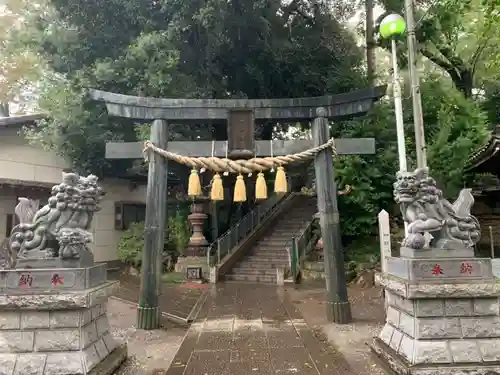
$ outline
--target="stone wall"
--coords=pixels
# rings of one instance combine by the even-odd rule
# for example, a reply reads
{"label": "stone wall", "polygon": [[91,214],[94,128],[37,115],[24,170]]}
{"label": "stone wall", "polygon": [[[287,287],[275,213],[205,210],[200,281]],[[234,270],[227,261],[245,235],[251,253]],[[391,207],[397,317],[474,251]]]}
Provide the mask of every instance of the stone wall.
{"label": "stone wall", "polygon": [[0,311],[0,350],[11,354],[0,354],[0,360],[3,364],[1,374],[14,374],[14,368],[17,374],[33,374],[35,369],[45,368],[45,374],[57,374],[55,370],[63,367],[71,369],[72,373],[77,374],[89,372],[93,368],[117,347],[117,342],[111,337],[106,311],[106,304],[100,304],[89,308],[70,310],[40,311]]}
{"label": "stone wall", "polygon": [[460,363],[490,361],[496,361],[500,359],[500,319],[498,315],[499,304],[497,298],[469,299],[419,300],[414,301],[408,300],[389,292],[387,295],[388,299],[387,322],[382,331],[380,339],[406,359],[415,365],[423,363]]}
{"label": "stone wall", "polygon": [[[107,282],[96,287],[79,291],[65,291],[42,294],[29,294],[5,295],[0,300],[0,375],[87,375],[120,346],[111,335],[106,308],[108,295],[114,291],[117,282]],[[121,362],[125,357],[127,352],[123,352]]]}

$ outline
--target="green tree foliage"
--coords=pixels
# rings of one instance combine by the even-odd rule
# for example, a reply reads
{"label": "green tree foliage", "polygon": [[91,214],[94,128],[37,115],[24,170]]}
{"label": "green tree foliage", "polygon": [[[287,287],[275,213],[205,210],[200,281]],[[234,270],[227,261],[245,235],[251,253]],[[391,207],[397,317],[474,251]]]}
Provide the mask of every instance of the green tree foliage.
{"label": "green tree foliage", "polygon": [[[144,222],[131,223],[130,228],[123,232],[118,245],[117,255],[120,260],[126,264],[139,268],[141,265],[144,246]],[[186,247],[189,241],[190,234],[189,227],[187,223],[186,217],[177,214],[168,218],[168,223],[165,231],[164,248],[164,254],[173,257],[177,257]]]}
{"label": "green tree foliage", "polygon": [[[342,215],[342,233],[346,236],[357,236],[369,234],[376,228],[376,217],[379,211],[394,206],[392,188],[395,173],[399,168],[395,119],[392,102],[382,101],[366,118],[345,123],[333,132],[348,137],[374,137],[376,141],[376,155],[369,156],[339,157],[336,163],[337,173],[340,187],[348,183],[355,189],[352,193],[339,199],[340,211],[347,214]],[[475,150],[486,142],[489,134],[489,125],[485,115],[478,104],[465,98],[463,94],[452,87],[447,86],[440,77],[430,76],[422,83],[422,98],[425,115],[424,120],[428,153],[428,161],[431,173],[448,198],[455,199],[459,191],[464,185],[464,171],[467,160]],[[408,156],[408,169],[415,168],[415,145],[410,98],[404,102],[405,118],[406,147]]]}
{"label": "green tree foliage", "polygon": [[[112,1],[90,0],[51,0],[46,11],[42,12],[32,22],[38,30],[28,29],[26,34],[19,34],[18,38],[45,57],[53,70],[66,76],[65,81],[52,85],[41,94],[40,109],[50,114],[50,118],[38,129],[27,134],[32,140],[53,149],[69,158],[75,167],[101,175],[110,172],[117,173],[116,165],[103,161],[105,140],[118,139],[128,140],[133,133],[131,124],[125,120],[108,118],[103,108],[88,100],[85,90],[90,87],[131,95],[148,96],[207,98],[242,97],[261,98],[310,96],[339,93],[363,86],[362,63],[362,51],[357,46],[353,37],[335,18],[326,1],[313,4],[307,1],[282,2],[278,0],[194,1],[165,0],[158,2],[139,0]],[[191,129],[184,126],[181,135],[188,136]],[[177,132],[172,132],[175,139]]]}
{"label": "green tree foliage", "polygon": [[[107,140],[133,140],[143,138],[147,125],[138,126],[127,119],[109,118],[103,106],[89,100],[85,90],[90,87],[132,95],[173,97],[210,98],[249,97],[253,98],[296,97],[341,93],[367,85],[362,65],[362,53],[353,36],[342,26],[338,12],[353,12],[352,2],[255,0],[182,0],[147,1],[143,0],[47,0],[48,4],[35,16],[30,13],[30,27],[16,33],[18,42],[43,56],[53,70],[65,78],[45,81],[38,106],[50,116],[39,128],[27,133],[32,140],[70,159],[74,167],[85,172],[120,175],[127,163],[120,165],[104,160],[104,145]],[[497,35],[499,29],[493,0],[451,0],[426,2],[421,0],[417,11],[418,29],[417,36],[422,53],[450,76],[455,88],[442,77],[428,76],[422,86],[422,92],[429,160],[433,174],[449,196],[454,196],[463,183],[464,164],[473,149],[485,140],[488,124],[478,105],[470,99],[473,87],[484,88],[486,95],[493,91],[498,80]],[[396,134],[392,102],[382,101],[366,118],[335,124],[333,131],[335,137],[376,137],[377,153],[373,156],[341,157],[336,163],[339,186],[352,185],[355,191],[340,199],[344,234],[348,236],[364,235],[373,231],[379,209],[392,207],[392,185],[398,164]],[[172,124],[171,139],[212,139],[211,129],[202,124],[188,127]],[[404,102],[409,165],[414,165],[413,127],[409,99]],[[383,0],[386,11],[401,11],[403,0]],[[487,97],[483,103],[491,119],[496,104]]]}
{"label": "green tree foliage", "polygon": [[[500,38],[500,2],[496,0],[417,0],[415,14],[416,26],[416,37],[420,53],[436,65],[451,78],[456,88],[469,98],[473,95],[473,88],[482,88],[493,75],[498,77]],[[387,14],[394,12],[404,15],[404,0],[382,0],[381,4],[387,12],[379,17],[378,22]],[[399,50],[402,64],[406,64],[406,53],[405,40],[401,39],[398,43],[402,45]],[[390,50],[390,41],[378,39],[379,45]]]}
{"label": "green tree foliage", "polygon": [[[22,0],[4,0],[0,6],[0,104],[0,115],[9,115],[8,103],[16,102],[16,104],[22,103],[26,98],[27,90],[32,82],[37,80],[40,76],[45,67],[43,59],[34,51],[30,47],[18,42],[16,37],[19,30],[25,30],[29,25],[29,17],[33,14],[38,14],[37,9],[30,1]],[[22,105],[18,110],[23,111]]]}

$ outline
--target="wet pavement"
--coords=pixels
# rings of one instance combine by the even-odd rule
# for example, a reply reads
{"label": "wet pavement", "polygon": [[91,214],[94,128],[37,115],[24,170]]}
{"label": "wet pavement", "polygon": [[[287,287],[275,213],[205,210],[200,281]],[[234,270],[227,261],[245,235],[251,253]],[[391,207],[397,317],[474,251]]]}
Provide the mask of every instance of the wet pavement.
{"label": "wet pavement", "polygon": [[[163,283],[161,291],[160,305],[163,316],[169,319],[182,324],[188,324],[196,313],[204,299],[204,294],[206,293],[208,285],[192,284],[173,284]],[[139,300],[140,280],[138,277],[118,274],[108,276],[109,279],[115,279],[120,281],[119,287],[114,296],[119,299],[136,304]]]}
{"label": "wet pavement", "polygon": [[211,285],[205,301],[196,319],[188,331],[166,375],[286,375],[290,374],[311,375],[350,375],[349,367],[341,355],[330,345],[317,339],[314,333],[306,323],[301,314],[290,301],[284,288],[259,284],[243,284],[230,283]]}

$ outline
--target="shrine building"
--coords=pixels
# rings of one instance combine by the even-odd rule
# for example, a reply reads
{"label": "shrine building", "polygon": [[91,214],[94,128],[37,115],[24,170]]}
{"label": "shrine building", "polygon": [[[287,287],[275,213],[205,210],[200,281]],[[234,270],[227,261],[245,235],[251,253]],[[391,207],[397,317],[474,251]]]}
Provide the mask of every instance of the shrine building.
{"label": "shrine building", "polygon": [[477,217],[481,224],[482,236],[479,246],[480,252],[490,254],[492,241],[498,257],[500,242],[500,137],[500,125],[497,125],[492,132],[488,141],[485,145],[476,151],[469,159],[467,163],[466,171],[476,173],[475,181],[470,184],[473,189],[473,194],[475,198],[475,203],[473,207],[473,214]]}

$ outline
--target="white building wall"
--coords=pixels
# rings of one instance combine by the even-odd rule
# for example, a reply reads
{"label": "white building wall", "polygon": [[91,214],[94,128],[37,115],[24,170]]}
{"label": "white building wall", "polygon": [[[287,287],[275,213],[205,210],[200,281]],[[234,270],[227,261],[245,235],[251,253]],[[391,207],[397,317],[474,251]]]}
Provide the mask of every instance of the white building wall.
{"label": "white building wall", "polygon": [[[68,168],[70,164],[52,152],[46,151],[39,147],[30,144],[19,134],[19,130],[14,128],[0,128],[0,181],[11,180],[21,181],[23,185],[36,185],[41,183],[50,184],[60,184],[63,169]],[[94,236],[94,243],[90,246],[97,262],[117,260],[117,247],[122,231],[114,229],[115,222],[114,213],[115,202],[124,201],[130,202],[145,203],[146,188],[142,187],[132,189],[127,181],[116,179],[107,179],[100,182],[106,194],[101,203],[102,208],[95,216],[92,229]],[[0,189],[0,239],[4,238],[7,214],[13,214],[17,196],[30,194],[30,188],[17,189],[4,187]]]}

